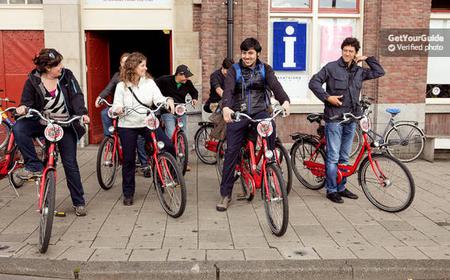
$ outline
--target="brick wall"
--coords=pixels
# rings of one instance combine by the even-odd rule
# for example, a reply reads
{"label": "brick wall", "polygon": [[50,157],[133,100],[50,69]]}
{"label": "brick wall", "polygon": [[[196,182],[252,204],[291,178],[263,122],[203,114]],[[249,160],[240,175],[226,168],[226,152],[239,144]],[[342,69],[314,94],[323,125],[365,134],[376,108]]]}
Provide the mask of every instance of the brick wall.
{"label": "brick wall", "polygon": [[[203,0],[201,5],[200,48],[200,53],[202,61],[202,92],[203,100],[207,99],[209,95],[209,75],[215,70],[220,68],[221,64],[227,53],[227,6],[222,3],[226,0]],[[268,0],[246,0],[244,1],[238,1],[234,6],[234,38],[233,47],[234,53],[233,58],[236,62],[240,57],[239,47],[242,40],[248,37],[256,37],[261,43],[263,47],[262,59],[267,60],[268,17]]]}
{"label": "brick wall", "polygon": [[425,95],[427,72],[427,57],[388,57],[378,56],[379,48],[379,31],[383,29],[418,28],[428,28],[431,5],[431,0],[408,0],[390,1],[366,0],[364,8],[365,12],[364,17],[364,31],[363,38],[365,55],[376,55],[379,59],[387,74],[377,81],[366,82],[364,88],[364,93],[377,98],[379,103],[425,103]]}

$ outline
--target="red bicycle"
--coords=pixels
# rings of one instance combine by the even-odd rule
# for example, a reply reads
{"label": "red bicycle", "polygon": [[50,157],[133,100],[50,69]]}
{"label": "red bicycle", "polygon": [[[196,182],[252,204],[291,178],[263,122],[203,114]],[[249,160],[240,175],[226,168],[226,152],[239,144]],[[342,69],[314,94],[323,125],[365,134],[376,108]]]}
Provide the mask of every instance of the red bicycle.
{"label": "red bicycle", "polygon": [[145,119],[145,125],[150,131],[151,143],[146,144],[146,149],[149,165],[153,173],[152,176],[161,206],[168,215],[175,218],[180,217],[184,212],[186,205],[187,197],[185,181],[179,165],[174,157],[170,153],[163,150],[165,145],[163,141],[158,141],[156,137],[156,131],[159,127],[160,123],[159,119],[156,117],[155,112],[159,111],[164,104],[158,104],[156,110],[140,107],[138,111],[137,109],[124,107],[124,115],[125,115],[132,111],[139,114],[144,114],[148,116]]}
{"label": "red bicycle", "polygon": [[[99,184],[103,189],[108,190],[114,185],[117,176],[118,168],[123,163],[123,157],[122,150],[118,133],[118,117],[112,113],[113,112],[108,111],[108,115],[113,121],[113,125],[109,128],[110,136],[105,136],[99,146],[97,156],[96,169],[97,173],[97,177]],[[99,104],[104,103],[109,107],[113,106],[104,99],[100,99]]]}
{"label": "red bicycle", "polygon": [[[3,153],[2,157],[0,161],[0,180],[7,176],[9,180],[11,186],[17,196],[19,196],[16,189],[20,187],[24,184],[24,180],[20,179],[17,175],[16,177],[15,174],[19,169],[23,168],[23,164],[24,164],[22,156],[18,148],[15,143],[15,139],[14,134],[8,122],[6,126],[8,129],[7,137],[5,140],[5,149],[1,151]],[[0,112],[1,117],[0,120],[0,124],[3,123],[4,116],[9,112],[15,111],[16,107],[10,107],[5,110]]]}
{"label": "red bicycle", "polygon": [[273,133],[273,129],[272,120],[284,111],[279,109],[274,111],[273,116],[269,118],[261,119],[254,119],[246,114],[237,112],[234,115],[236,121],[240,121],[242,117],[249,120],[253,123],[257,123],[258,140],[261,144],[259,151],[255,152],[255,139],[247,138],[245,145],[241,150],[241,156],[239,164],[236,167],[236,172],[240,179],[243,193],[243,197],[249,201],[253,200],[257,188],[261,190],[261,196],[264,202],[264,208],[269,226],[273,234],[277,236],[283,236],[287,229],[289,217],[288,199],[285,181],[284,181],[281,170],[276,161],[274,152],[268,148],[267,138]]}
{"label": "red bicycle", "polygon": [[[339,184],[344,177],[348,177],[358,171],[358,182],[369,201],[379,209],[389,212],[398,212],[408,208],[414,199],[415,191],[415,184],[412,175],[408,169],[403,163],[384,152],[384,147],[380,147],[379,153],[372,153],[372,147],[368,139],[368,132],[370,128],[370,123],[367,116],[367,111],[360,116],[356,116],[350,113],[346,113],[341,116],[333,117],[334,120],[341,119],[341,123],[349,122],[353,121],[358,122],[362,132],[363,142],[362,146],[353,165],[338,164],[337,183]],[[300,133],[296,133],[290,136],[295,142],[291,149],[291,157],[293,169],[297,177],[304,186],[310,189],[317,190],[323,187],[325,182],[326,172],[325,168],[326,156],[325,150],[326,146],[325,134],[322,130],[320,139],[314,135]],[[307,119],[311,122],[320,122],[323,117],[323,114],[310,114]]]}
{"label": "red bicycle", "polygon": [[[38,202],[38,212],[40,213],[39,236],[39,252],[44,253],[47,251],[52,231],[54,213],[55,209],[56,179],[56,167],[58,156],[58,150],[56,146],[59,141],[63,138],[64,134],[63,126],[70,125],[72,122],[81,120],[82,116],[76,116],[66,121],[60,121],[47,118],[42,115],[39,111],[30,108],[24,117],[38,117],[46,123],[47,125],[44,131],[44,135],[48,144],[46,146],[46,155],[44,161],[44,169],[39,181]],[[39,177],[35,179],[39,180]]]}

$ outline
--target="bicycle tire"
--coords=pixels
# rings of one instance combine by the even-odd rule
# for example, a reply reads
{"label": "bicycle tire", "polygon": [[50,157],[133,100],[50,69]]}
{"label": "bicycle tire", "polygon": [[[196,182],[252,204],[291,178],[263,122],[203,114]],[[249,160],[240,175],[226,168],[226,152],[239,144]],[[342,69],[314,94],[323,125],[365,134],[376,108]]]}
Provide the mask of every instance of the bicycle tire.
{"label": "bicycle tire", "polygon": [[[115,154],[113,155],[114,140],[112,137],[106,136],[102,141],[98,149],[96,167],[98,183],[102,189],[107,190],[111,189],[115,182],[117,174],[117,170],[119,163],[119,154],[117,148]],[[109,154],[105,155],[106,149],[107,149]],[[114,160],[113,161],[113,156],[114,156]]]}
{"label": "bicycle tire", "polygon": [[[293,177],[292,173],[292,164],[289,152],[287,150],[283,145],[279,139],[277,139],[275,143],[275,152],[277,152],[275,156],[277,163],[279,166],[286,184],[286,190],[288,195],[290,194],[292,187],[292,181]],[[278,154],[277,150],[280,150]]]}
{"label": "bicycle tire", "polygon": [[[388,131],[384,140],[386,144],[387,148],[387,152],[392,156],[398,159],[403,162],[410,162],[418,158],[422,153],[424,149],[425,143],[425,136],[422,130],[415,125],[408,123],[401,123],[397,124]],[[404,139],[402,134],[401,136],[398,132],[403,130],[407,135],[407,139]],[[413,139],[409,138],[413,137]]]}
{"label": "bicycle tire", "polygon": [[194,139],[195,147],[195,151],[199,159],[204,163],[210,165],[212,165],[216,163],[216,159],[215,152],[210,151],[206,147],[206,142],[207,142],[209,138],[210,132],[213,128],[213,124],[205,124],[200,127],[196,132]]}
{"label": "bicycle tire", "polygon": [[[325,177],[320,177],[313,174],[309,169],[304,166],[305,159],[309,159],[318,144],[317,140],[314,140],[310,138],[303,138],[295,142],[291,149],[291,154],[292,168],[298,180],[307,188],[313,190],[318,190],[324,187],[325,183]],[[326,155],[322,148],[319,148],[318,152],[312,160],[316,162],[325,164]]]}
{"label": "bicycle tire", "polygon": [[240,177],[241,186],[244,198],[248,201],[252,201],[254,197],[256,186],[254,181],[252,177],[251,176],[250,164],[248,159],[246,159],[241,161],[241,167],[247,171],[248,176],[246,177],[241,173],[239,177]]}
{"label": "bicycle tire", "polygon": [[[406,166],[399,160],[387,154],[372,154],[372,159],[374,162],[378,173],[381,169],[383,176],[382,187],[374,174],[368,157],[365,158],[361,164],[358,173],[358,181],[365,195],[371,203],[381,210],[388,212],[398,212],[404,210],[410,206],[415,196],[415,184],[412,175]],[[383,197],[390,202],[401,201],[400,205],[392,206],[385,202],[381,201]],[[406,193],[406,198],[400,201],[399,194]],[[368,184],[373,182],[378,187],[373,188]],[[402,184],[399,183],[403,183],[404,187],[402,189]],[[390,192],[386,193],[388,189]],[[373,180],[371,177],[372,173]]]}
{"label": "bicycle tire", "polygon": [[44,191],[44,196],[42,201],[42,207],[40,210],[41,218],[40,216],[39,237],[39,242],[38,244],[40,253],[44,253],[47,251],[51,235],[52,230],[54,213],[55,207],[55,177],[54,170],[49,170],[46,175],[42,180],[45,180]]}
{"label": "bicycle tire", "polygon": [[[158,198],[163,209],[168,215],[174,218],[178,218],[184,213],[186,205],[187,197],[185,181],[180,168],[176,160],[172,155],[167,152],[162,152],[157,156],[158,164],[161,170],[161,176],[165,176],[163,177],[165,188],[161,182],[161,179],[158,173],[158,169],[155,162],[153,165],[153,172],[154,184],[157,191]],[[172,201],[173,203],[173,194],[177,191],[175,190],[179,190],[180,196],[179,200],[179,204],[176,208],[171,206],[175,205],[172,203],[168,203],[166,199],[166,195],[172,196]],[[171,182],[167,183],[168,179]]]}
{"label": "bicycle tire", "polygon": [[218,146],[217,145],[216,160],[216,169],[218,174],[220,178],[222,177],[223,169],[223,165],[225,154],[227,147],[226,140],[220,140]]}
{"label": "bicycle tire", "polygon": [[177,143],[176,152],[177,158],[176,158],[179,163],[182,170],[182,171],[183,176],[186,172],[188,163],[189,155],[189,147],[187,137],[185,132],[180,130],[177,134]]}
{"label": "bicycle tire", "polygon": [[6,146],[8,142],[11,132],[11,128],[8,123],[6,123],[3,119],[2,122],[0,124],[0,150],[2,150],[7,147]]}
{"label": "bicycle tire", "polygon": [[358,154],[362,147],[363,141],[362,132],[359,126],[360,125],[358,125],[355,130],[355,133],[352,144],[352,149],[350,153],[349,158],[353,158],[354,156]]}
{"label": "bicycle tire", "polygon": [[[26,181],[22,179],[17,176],[17,171],[24,167],[24,161],[21,153],[18,147],[16,145],[12,150],[11,155],[10,166],[8,166],[8,170],[11,170],[8,174],[8,178],[11,185],[15,187],[17,189],[23,186],[25,182]],[[14,170],[10,169],[14,168]]]}
{"label": "bicycle tire", "polygon": [[[288,198],[286,190],[284,181],[280,170],[277,164],[267,164],[265,172],[266,180],[262,180],[262,196],[264,203],[264,207],[267,221],[271,230],[273,234],[279,237],[284,235],[287,229],[289,218],[289,213]],[[275,202],[277,205],[281,204],[281,223],[279,219],[275,219],[274,215],[276,215],[272,207]],[[270,202],[266,196],[266,191],[265,181],[269,182],[267,188],[270,193]],[[271,179],[275,179],[273,183]]]}

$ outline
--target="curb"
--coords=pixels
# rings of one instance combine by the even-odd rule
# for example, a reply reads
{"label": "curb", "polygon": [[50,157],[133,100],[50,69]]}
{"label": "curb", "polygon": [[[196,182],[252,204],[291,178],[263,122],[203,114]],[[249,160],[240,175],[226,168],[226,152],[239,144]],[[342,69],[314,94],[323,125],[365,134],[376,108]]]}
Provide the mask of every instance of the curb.
{"label": "curb", "polygon": [[179,262],[86,262],[27,259],[0,258],[0,275],[17,275],[69,279],[176,279],[209,279],[213,280],[244,279],[272,280],[293,279],[311,280],[316,279],[327,279],[340,280],[361,279],[380,280],[409,279],[450,280],[450,260],[309,260],[255,261]]}

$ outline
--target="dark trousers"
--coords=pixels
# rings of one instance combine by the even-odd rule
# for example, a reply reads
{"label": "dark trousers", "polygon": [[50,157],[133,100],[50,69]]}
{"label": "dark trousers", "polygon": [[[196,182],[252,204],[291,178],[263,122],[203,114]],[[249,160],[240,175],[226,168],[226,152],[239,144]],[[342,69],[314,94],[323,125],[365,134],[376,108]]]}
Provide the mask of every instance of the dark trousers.
{"label": "dark trousers", "polygon": [[[222,197],[231,196],[234,183],[236,179],[234,175],[235,173],[235,168],[240,158],[240,150],[243,145],[247,135],[251,131],[254,133],[256,129],[256,123],[252,123],[243,117],[240,122],[234,122],[227,124],[227,130],[226,134],[227,148],[225,155],[223,166],[222,179],[220,187],[220,192]],[[276,132],[275,123],[272,121],[274,131],[268,139],[268,143],[269,149],[273,150],[275,146]],[[267,118],[270,116],[268,112],[263,111],[251,117],[257,119]]]}
{"label": "dark trousers", "polygon": [[[72,202],[74,206],[85,205],[85,201],[83,197],[84,193],[79,169],[76,158],[77,154],[77,137],[73,127],[64,127],[64,137],[57,143],[60,152],[59,154],[61,158],[66,177],[67,185],[71,196]],[[32,138],[44,136],[44,132],[45,126],[41,125],[38,120],[28,119],[22,119],[17,121],[13,128],[16,143],[22,153],[24,160],[26,169],[33,171],[38,171],[43,170],[43,163],[38,159]]]}
{"label": "dark trousers", "polygon": [[[133,198],[135,191],[135,160],[136,156],[137,140],[139,134],[144,138],[146,142],[151,142],[150,130],[145,127],[141,128],[119,128],[119,134],[121,142],[123,155],[122,176],[122,180],[123,196],[126,198]],[[161,128],[156,129],[156,137],[158,141],[162,141],[165,145],[164,149],[170,153],[175,157],[175,149],[170,139],[169,139]]]}

